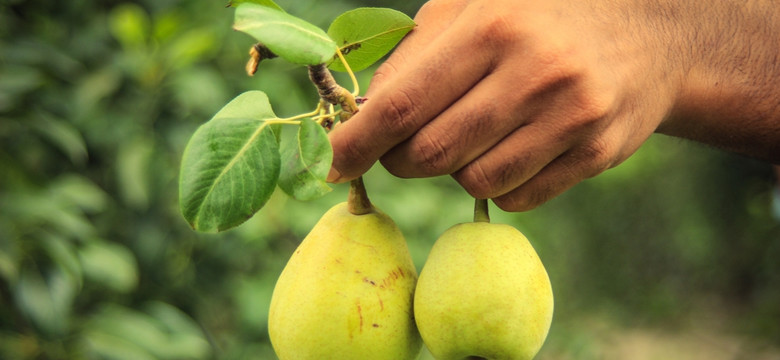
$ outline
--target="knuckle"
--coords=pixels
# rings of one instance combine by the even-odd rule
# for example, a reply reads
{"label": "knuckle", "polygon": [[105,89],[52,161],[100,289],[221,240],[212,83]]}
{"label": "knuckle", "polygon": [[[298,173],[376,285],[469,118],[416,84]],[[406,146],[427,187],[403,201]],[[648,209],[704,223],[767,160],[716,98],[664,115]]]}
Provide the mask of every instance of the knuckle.
{"label": "knuckle", "polygon": [[454,179],[473,197],[482,199],[491,198],[495,196],[495,188],[491,178],[484,169],[478,162],[470,164],[453,174]]}
{"label": "knuckle", "polygon": [[439,9],[439,2],[433,1],[426,2],[420,7],[415,16],[415,21],[419,22],[422,19],[424,19],[429,16],[435,16]]}
{"label": "knuckle", "polygon": [[512,212],[518,212],[531,210],[543,204],[553,198],[557,193],[553,185],[548,183],[541,184],[537,182],[532,184],[527,184],[518,188],[507,194],[497,197],[493,199],[494,203],[500,208],[505,211]]}
{"label": "knuckle", "polygon": [[601,121],[609,117],[615,112],[618,102],[618,94],[615,88],[602,76],[597,74],[587,66],[572,61],[576,56],[572,51],[562,48],[553,47],[542,50],[541,62],[544,66],[537,72],[532,82],[532,94],[541,100],[558,101],[565,106],[562,110],[571,120],[571,124],[577,126],[588,126]]}
{"label": "knuckle", "polygon": [[506,16],[494,15],[479,24],[474,33],[479,43],[488,48],[493,49],[504,49],[516,41],[518,37],[516,26],[516,22]]}
{"label": "knuckle", "polygon": [[509,212],[517,212],[529,210],[536,206],[530,206],[525,202],[520,201],[513,196],[501,196],[503,197],[494,198],[493,201],[498,207],[504,211]]}
{"label": "knuckle", "polygon": [[590,155],[590,159],[591,171],[585,175],[588,177],[595,176],[612,167],[616,160],[615,157],[615,151],[603,142],[597,142],[592,145],[586,147],[586,153]]}
{"label": "knuckle", "polygon": [[[334,145],[334,155],[339,155],[334,157],[334,165],[350,165],[344,167],[350,169],[341,169],[343,170],[347,170],[359,167],[359,165],[367,164],[369,166],[375,161],[370,158],[366,151],[366,145],[359,141],[348,141],[340,143],[340,146],[337,150]],[[348,160],[348,164],[336,164],[338,159]],[[342,173],[343,176],[351,176],[351,173]]]}
{"label": "knuckle", "polygon": [[413,140],[412,150],[415,155],[414,161],[425,176],[432,176],[443,175],[452,172],[453,159],[451,157],[450,147],[445,141],[446,135],[440,136],[435,136],[421,131]]}
{"label": "knuckle", "polygon": [[371,81],[371,87],[376,87],[383,83],[394,76],[397,72],[397,68],[394,64],[393,57],[399,57],[398,53],[394,53],[391,55],[391,59],[389,59],[380,65],[372,76]]}
{"label": "knuckle", "polygon": [[595,176],[610,168],[616,163],[617,157],[617,152],[611,142],[601,138],[597,138],[584,144],[577,149],[576,155],[572,156],[566,167],[573,172],[578,168],[584,169],[580,177],[587,178]]}
{"label": "knuckle", "polygon": [[389,137],[394,138],[400,138],[405,137],[417,129],[416,119],[419,113],[419,102],[414,100],[421,97],[414,95],[410,89],[399,89],[385,99],[385,106],[379,110],[379,114],[381,130]]}
{"label": "knuckle", "polygon": [[580,75],[573,75],[567,80],[561,80],[562,94],[561,101],[565,101],[566,107],[561,109],[556,126],[559,134],[590,134],[602,132],[616,112],[615,97],[608,91],[598,90]]}
{"label": "knuckle", "polygon": [[458,11],[468,5],[468,0],[440,0],[436,1],[427,1],[420,7],[415,16],[415,21],[419,23],[423,22],[428,18],[437,18],[441,17],[442,13],[446,13],[454,11]]}
{"label": "knuckle", "polygon": [[597,123],[610,116],[614,110],[616,101],[614,96],[611,92],[601,89],[596,89],[586,80],[582,80],[579,87],[584,89],[578,91],[574,102],[578,116],[584,123]]}

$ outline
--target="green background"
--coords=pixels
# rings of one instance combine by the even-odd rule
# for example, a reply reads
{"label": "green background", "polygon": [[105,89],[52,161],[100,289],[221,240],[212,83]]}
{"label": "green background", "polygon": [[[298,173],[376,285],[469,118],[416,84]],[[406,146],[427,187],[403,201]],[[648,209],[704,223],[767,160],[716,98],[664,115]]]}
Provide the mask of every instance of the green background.
{"label": "green background", "polygon": [[[112,1],[0,0],[0,359],[274,359],[266,331],[267,310],[274,281],[299,241],[329,207],[345,199],[346,186],[341,185],[322,199],[305,203],[290,200],[280,190],[253,219],[233,230],[213,236],[190,230],[177,209],[177,179],[182,150],[195,129],[235,96],[246,90],[266,90],[278,116],[290,116],[312,109],[317,95],[303,69],[277,60],[263,62],[254,78],[243,73],[251,38],[230,29],[233,11],[222,1],[149,0],[132,3]],[[780,355],[780,225],[773,197],[777,187],[771,166],[679,139],[655,136],[624,164],[586,181],[538,209],[524,213],[504,213],[493,207],[493,221],[515,225],[531,239],[550,274],[557,301],[552,331],[538,359],[779,359]],[[393,217],[405,234],[419,270],[435,239],[451,225],[471,219],[472,199],[449,177],[401,180],[376,165],[365,178],[373,202]],[[360,6],[390,6],[413,16],[422,1],[294,1],[278,1],[289,12],[325,28],[339,13]],[[357,74],[366,87],[374,67]]]}

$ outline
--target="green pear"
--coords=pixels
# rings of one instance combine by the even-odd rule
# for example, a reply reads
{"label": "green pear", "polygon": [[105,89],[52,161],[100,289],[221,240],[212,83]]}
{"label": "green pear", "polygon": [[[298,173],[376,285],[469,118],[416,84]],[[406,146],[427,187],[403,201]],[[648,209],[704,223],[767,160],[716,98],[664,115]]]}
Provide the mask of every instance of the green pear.
{"label": "green pear", "polygon": [[436,241],[420,274],[414,300],[414,311],[417,325],[424,342],[434,357],[440,360],[482,359],[499,360],[530,360],[538,353],[548,333],[553,313],[553,295],[548,275],[533,247],[522,233],[509,225],[489,223],[486,200],[478,200],[475,222],[456,225],[449,229]]}
{"label": "green pear", "polygon": [[273,348],[280,360],[319,360],[326,359],[393,360],[416,359],[421,349],[422,342],[414,322],[412,304],[417,275],[405,239],[392,219],[371,205],[360,181],[362,195],[354,196],[354,181],[349,201],[332,207],[318,222],[292,255],[277,282],[271,300],[268,327]]}

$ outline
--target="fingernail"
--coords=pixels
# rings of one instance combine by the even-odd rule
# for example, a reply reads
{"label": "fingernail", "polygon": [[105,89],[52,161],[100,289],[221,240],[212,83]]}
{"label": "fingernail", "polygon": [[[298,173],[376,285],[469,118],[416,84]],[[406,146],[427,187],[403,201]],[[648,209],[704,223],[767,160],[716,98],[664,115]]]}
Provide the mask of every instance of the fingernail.
{"label": "fingernail", "polygon": [[332,183],[338,183],[341,177],[341,173],[337,170],[335,168],[331,168],[327,177],[326,181]]}

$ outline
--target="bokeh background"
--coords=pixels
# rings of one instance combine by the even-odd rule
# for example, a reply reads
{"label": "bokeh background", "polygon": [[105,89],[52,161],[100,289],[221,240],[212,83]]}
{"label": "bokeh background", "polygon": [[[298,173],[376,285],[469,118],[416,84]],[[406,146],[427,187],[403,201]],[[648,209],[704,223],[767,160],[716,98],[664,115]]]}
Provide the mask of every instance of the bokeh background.
{"label": "bokeh background", "polygon": [[[233,230],[211,236],[192,232],[177,210],[177,174],[182,150],[195,128],[242,91],[257,89],[268,92],[277,115],[288,116],[312,110],[317,95],[303,70],[278,60],[264,62],[258,75],[248,78],[243,69],[251,39],[230,29],[233,10],[224,8],[227,0],[144,0],[135,2],[83,0],[0,0],[0,359],[275,359],[266,331],[267,310],[274,282],[292,251],[327,208],[345,199],[345,185],[316,201],[301,203],[278,192],[253,219]],[[655,136],[625,163],[581,184],[536,210],[521,214],[492,210],[493,221],[511,224],[528,235],[550,273],[557,301],[553,328],[538,359],[780,359],[780,214],[775,175],[771,166],[678,139]],[[365,177],[372,201],[393,217],[407,237],[418,270],[436,238],[451,225],[471,220],[472,199],[449,177],[401,180],[376,165]],[[390,6],[413,16],[423,1],[278,0],[288,11],[323,27],[343,11],[360,6]],[[369,82],[372,68],[358,74],[365,87]]]}

